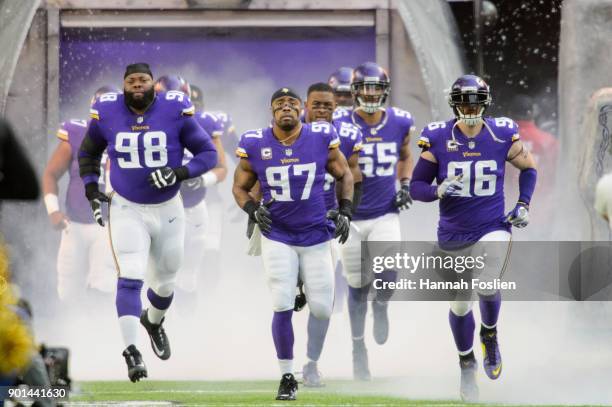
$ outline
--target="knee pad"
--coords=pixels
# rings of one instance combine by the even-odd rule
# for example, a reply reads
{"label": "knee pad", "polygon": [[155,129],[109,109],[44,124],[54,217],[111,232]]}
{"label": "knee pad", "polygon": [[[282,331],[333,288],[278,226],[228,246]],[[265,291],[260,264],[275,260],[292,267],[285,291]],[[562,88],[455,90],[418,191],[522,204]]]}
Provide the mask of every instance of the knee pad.
{"label": "knee pad", "polygon": [[464,316],[468,314],[471,310],[473,305],[473,300],[468,300],[470,301],[451,301],[450,304],[451,311],[457,316]]}

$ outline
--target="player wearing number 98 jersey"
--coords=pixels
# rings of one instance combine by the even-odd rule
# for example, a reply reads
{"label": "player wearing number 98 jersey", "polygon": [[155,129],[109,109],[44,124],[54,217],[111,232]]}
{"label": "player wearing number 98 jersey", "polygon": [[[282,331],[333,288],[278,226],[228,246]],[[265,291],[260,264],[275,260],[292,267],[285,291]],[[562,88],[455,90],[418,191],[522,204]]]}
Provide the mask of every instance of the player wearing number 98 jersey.
{"label": "player wearing number 98 jersey", "polygon": [[[104,225],[99,216],[101,202],[110,200],[98,190],[99,161],[102,153],[107,148],[111,169],[110,180],[115,192],[109,205],[109,234],[118,274],[116,303],[120,326],[126,348],[123,353],[126,361],[130,380],[135,381],[147,376],[146,368],[136,347],[139,320],[148,332],[154,352],[162,359],[170,358],[170,346],[162,325],[165,314],[172,300],[177,271],[182,266],[185,222],[183,206],[179,194],[180,181],[199,176],[216,165],[217,153],[209,137],[193,118],[194,109],[186,95],[176,91],[154,94],[152,74],[148,65],[142,63],[128,66],[124,75],[124,94],[105,94],[92,106],[90,126],[80,148],[79,159],[80,174],[85,185],[86,195],[100,224]],[[151,305],[147,310],[142,310],[140,295],[150,254],[154,265],[147,295]],[[182,165],[185,148],[195,156],[186,165]]]}
{"label": "player wearing number 98 jersey", "polygon": [[[414,127],[414,121],[410,113],[395,107],[384,107],[390,90],[390,79],[385,70],[373,62],[367,62],[355,68],[353,75],[352,90],[356,108],[351,112],[339,110],[334,119],[338,121],[347,121],[359,127],[363,136],[363,142],[359,157],[359,163],[363,177],[362,186],[363,191],[360,204],[355,210],[354,219],[355,231],[342,249],[342,259],[349,286],[348,304],[353,342],[353,375],[356,380],[370,380],[367,352],[364,341],[365,319],[367,308],[367,295],[371,287],[372,276],[362,277],[361,268],[361,241],[399,241],[401,237],[398,209],[407,209],[411,203],[408,185],[412,171],[412,160],[409,144]],[[391,292],[379,289],[372,304],[374,319],[374,338],[379,345],[387,341],[389,328],[387,312],[388,302]],[[379,275],[386,280],[394,280],[397,274],[393,271],[389,270]],[[401,185],[399,190],[395,187],[399,178]]]}
{"label": "player wearing number 98 jersey", "polygon": [[[297,385],[293,373],[293,328],[291,320],[294,307],[295,290],[299,277],[303,282],[310,311],[317,319],[329,319],[333,306],[334,278],[330,242],[333,236],[334,226],[327,217],[324,195],[325,173],[330,172],[341,185],[338,213],[333,218],[337,229],[345,239],[348,234],[352,203],[353,179],[345,158],[338,150],[339,142],[335,129],[330,123],[320,122],[302,124],[299,119],[302,103],[298,95],[289,88],[281,88],[272,95],[271,104],[274,118],[272,127],[242,134],[236,154],[241,158],[234,177],[233,193],[237,203],[262,230],[261,252],[265,273],[272,296],[273,310],[272,332],[282,377],[277,396],[281,400],[295,400]],[[260,184],[264,204],[253,201],[249,193],[258,180]]]}
{"label": "player wearing number 98 jersey", "polygon": [[[449,121],[432,123],[423,129],[418,143],[423,151],[415,169],[411,189],[415,199],[428,202],[439,199],[440,215],[438,237],[440,247],[451,255],[462,256],[485,256],[485,265],[477,279],[489,281],[500,278],[505,268],[510,246],[510,226],[525,227],[528,221],[528,207],[535,185],[536,177],[535,162],[520,140],[517,123],[506,117],[492,118],[482,116],[492,100],[489,87],[479,76],[465,75],[457,79],[450,89],[449,103],[457,117]],[[469,299],[451,301],[449,320],[460,358],[461,376],[460,394],[465,401],[477,401],[478,393],[475,376],[477,365],[472,349],[475,325],[472,309],[473,301]],[[495,380],[501,375],[502,363],[497,338],[497,322],[501,305],[501,296],[499,290],[478,290],[482,323],[480,333],[486,375]],[[504,195],[503,188],[506,160],[521,171],[519,181],[520,195],[518,204],[508,215],[504,215]],[[431,185],[435,178],[437,185]]]}

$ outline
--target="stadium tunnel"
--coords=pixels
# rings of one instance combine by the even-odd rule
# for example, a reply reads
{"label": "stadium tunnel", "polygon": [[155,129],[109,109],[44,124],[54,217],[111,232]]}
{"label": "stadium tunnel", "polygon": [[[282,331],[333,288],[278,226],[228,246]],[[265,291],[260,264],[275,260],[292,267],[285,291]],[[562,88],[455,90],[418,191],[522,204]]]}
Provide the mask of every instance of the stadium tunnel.
{"label": "stadium tunnel", "polygon": [[[204,89],[206,101],[214,100],[216,109],[222,108],[233,116],[238,132],[266,125],[269,120],[268,100],[271,89],[289,84],[304,93],[309,84],[324,80],[340,66],[355,66],[368,60],[374,60],[388,69],[392,81],[391,104],[410,111],[416,118],[417,127],[450,114],[444,89],[466,69],[461,44],[449,4],[444,0],[339,0],[328,2],[317,0],[278,1],[155,0],[140,2],[125,0],[26,0],[19,2],[4,0],[0,2],[1,44],[6,56],[0,64],[0,109],[13,124],[40,174],[56,143],[53,134],[62,120],[86,117],[91,94],[103,83],[120,87],[125,64],[137,61],[149,61],[155,76],[176,72]],[[1,224],[8,241],[18,242],[20,255],[15,257],[14,269],[49,270],[48,259],[54,258],[55,233],[41,233],[40,227],[48,222],[42,204],[5,204]],[[41,279],[50,279],[53,273],[36,276],[34,272],[18,276],[25,292],[41,290]],[[29,219],[33,221],[16,224],[13,219]],[[42,249],[46,255],[34,252]]]}

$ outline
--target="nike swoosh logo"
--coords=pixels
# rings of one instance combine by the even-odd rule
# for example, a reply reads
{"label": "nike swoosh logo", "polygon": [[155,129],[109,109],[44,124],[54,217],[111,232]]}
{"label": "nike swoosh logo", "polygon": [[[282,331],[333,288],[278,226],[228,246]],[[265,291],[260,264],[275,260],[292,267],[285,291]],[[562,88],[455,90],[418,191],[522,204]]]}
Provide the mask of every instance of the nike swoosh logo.
{"label": "nike swoosh logo", "polygon": [[492,374],[497,377],[500,373],[502,366],[501,364],[498,368],[492,371]]}
{"label": "nike swoosh logo", "polygon": [[151,342],[153,346],[155,353],[159,356],[163,356],[165,352],[156,347],[155,341],[151,340]]}
{"label": "nike swoosh logo", "polygon": [[176,221],[176,217],[169,219],[169,223],[172,223],[175,219]]}

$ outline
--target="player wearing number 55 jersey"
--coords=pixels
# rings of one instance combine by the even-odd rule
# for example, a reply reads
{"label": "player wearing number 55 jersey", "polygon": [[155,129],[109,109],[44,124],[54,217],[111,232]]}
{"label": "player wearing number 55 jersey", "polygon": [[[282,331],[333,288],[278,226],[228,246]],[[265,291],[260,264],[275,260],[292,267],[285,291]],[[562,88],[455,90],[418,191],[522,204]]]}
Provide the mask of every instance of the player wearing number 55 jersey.
{"label": "player wearing number 55 jersey", "polygon": [[[109,204],[109,234],[118,274],[116,305],[121,329],[126,348],[123,353],[127,363],[129,379],[135,381],[147,376],[146,369],[136,345],[139,320],[148,332],[154,352],[162,359],[170,358],[170,346],[162,325],[165,314],[172,300],[177,270],[182,266],[183,256],[185,218],[182,202],[178,193],[181,181],[199,176],[216,165],[217,153],[209,137],[193,118],[194,109],[186,95],[176,91],[154,94],[152,74],[147,64],[128,65],[124,78],[124,94],[104,94],[92,107],[90,124],[80,149],[79,159],[80,173],[85,185],[85,191],[100,225],[105,225],[100,216],[100,203],[109,199],[98,190],[99,161],[103,150],[107,149],[110,162],[110,181],[115,192]],[[142,310],[140,294],[149,259],[154,266],[147,294],[151,306],[146,310]],[[185,147],[194,155],[187,165],[182,165]]]}
{"label": "player wearing number 55 jersey", "polygon": [[[398,209],[407,209],[412,202],[409,191],[409,182],[412,171],[412,159],[409,146],[411,135],[414,129],[414,122],[410,113],[394,107],[383,107],[390,91],[390,81],[387,72],[375,63],[369,62],[356,67],[351,87],[356,107],[352,112],[339,109],[333,119],[352,122],[361,129],[363,136],[363,145],[358,159],[363,177],[363,192],[360,204],[355,210],[353,219],[359,233],[352,233],[347,243],[342,249],[342,259],[349,286],[348,304],[353,342],[353,368],[354,378],[358,380],[370,380],[367,353],[364,340],[365,319],[367,308],[367,295],[371,285],[371,278],[361,278],[361,241],[399,241],[401,237]],[[390,292],[379,290],[372,304],[374,319],[374,337],[377,343],[384,344],[388,337],[388,322],[387,309]],[[383,279],[395,279],[396,273],[390,270],[380,274]],[[397,191],[396,183],[399,178],[402,187]]]}
{"label": "player wearing number 55 jersey", "polygon": [[[423,151],[415,169],[411,187],[414,198],[426,202],[440,200],[440,219],[438,227],[438,239],[441,248],[453,256],[482,255],[484,242],[501,242],[496,244],[487,244],[485,267],[478,279],[491,280],[501,277],[509,253],[511,236],[510,232],[511,226],[524,227],[528,222],[528,206],[535,187],[536,173],[534,160],[519,138],[517,123],[507,118],[483,118],[483,114],[491,101],[489,86],[479,77],[465,74],[452,85],[449,97],[449,103],[457,117],[449,121],[431,123],[422,132],[419,143]],[[449,320],[460,358],[461,376],[460,394],[465,401],[475,401],[479,398],[475,375],[477,364],[472,350],[475,324],[471,309],[473,301],[469,300],[451,301]],[[502,365],[497,339],[497,323],[501,302],[500,292],[496,290],[482,290],[478,292],[482,322],[480,333],[486,374],[492,379],[497,379],[501,373]],[[521,171],[519,182],[520,195],[516,207],[508,214],[504,215],[504,195],[503,188],[506,160]],[[434,178],[438,185],[431,185]]]}
{"label": "player wearing number 55 jersey", "polygon": [[[233,191],[237,203],[262,230],[261,252],[265,273],[272,296],[273,311],[272,332],[282,377],[277,396],[278,400],[295,400],[298,385],[293,376],[293,349],[294,337],[291,319],[294,307],[295,288],[299,278],[303,282],[310,311],[317,319],[329,319],[333,306],[334,280],[330,241],[334,234],[334,225],[327,217],[324,195],[325,173],[330,172],[340,184],[339,209],[333,217],[337,233],[346,239],[350,223],[353,189],[353,179],[345,158],[338,150],[339,142],[334,126],[325,122],[302,124],[299,118],[302,103],[298,95],[289,88],[281,88],[272,95],[271,104],[274,118],[272,127],[242,134],[237,153],[241,159],[235,173]],[[265,205],[253,201],[249,193],[258,180]]]}

